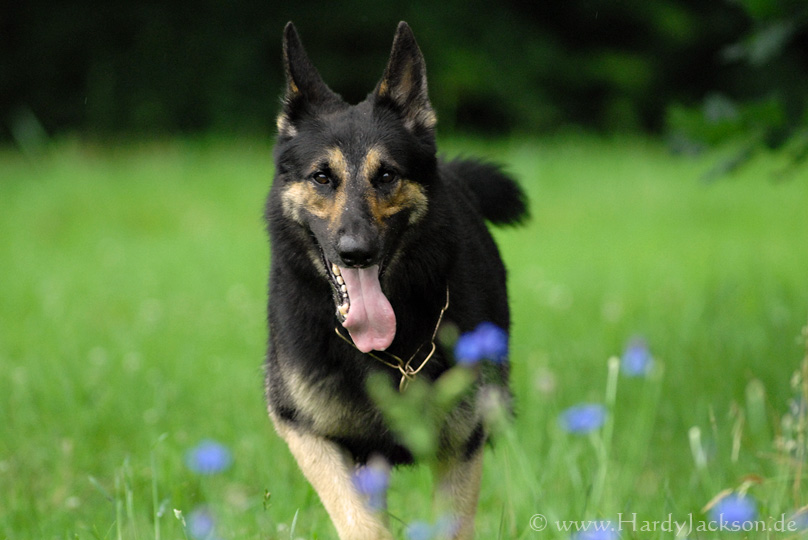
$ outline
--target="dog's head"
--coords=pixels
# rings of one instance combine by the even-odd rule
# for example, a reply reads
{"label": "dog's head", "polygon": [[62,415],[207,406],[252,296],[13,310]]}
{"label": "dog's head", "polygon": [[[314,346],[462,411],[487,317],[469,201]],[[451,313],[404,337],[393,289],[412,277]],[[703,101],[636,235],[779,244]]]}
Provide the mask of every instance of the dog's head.
{"label": "dog's head", "polygon": [[404,235],[421,221],[429,210],[429,188],[436,176],[434,127],[436,119],[428,98],[424,60],[409,26],[402,22],[397,29],[390,58],[381,80],[365,100],[357,105],[350,105],[329,89],[309,60],[294,26],[290,23],[285,27],[283,53],[287,82],[283,109],[277,120],[276,173],[274,190],[280,199],[283,216],[304,229],[312,261],[332,287],[337,316],[361,351],[384,350],[393,342],[396,330],[395,312],[381,288],[380,278],[396,258]]}

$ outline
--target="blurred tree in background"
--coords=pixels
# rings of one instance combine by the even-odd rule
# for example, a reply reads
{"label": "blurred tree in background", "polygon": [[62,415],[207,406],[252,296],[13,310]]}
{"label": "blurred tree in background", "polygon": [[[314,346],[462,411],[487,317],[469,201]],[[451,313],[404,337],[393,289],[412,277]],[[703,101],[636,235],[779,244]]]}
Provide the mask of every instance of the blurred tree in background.
{"label": "blurred tree in background", "polygon": [[808,35],[804,0],[572,0],[565,2],[446,0],[439,2],[417,0],[402,6],[365,0],[280,2],[263,0],[144,0],[134,3],[109,3],[96,0],[30,0],[5,5],[0,19],[0,139],[16,141],[73,131],[86,135],[184,133],[214,130],[271,134],[283,82],[280,54],[281,31],[286,20],[294,20],[312,58],[331,87],[350,101],[362,100],[381,76],[397,22],[406,19],[413,27],[427,59],[431,95],[444,131],[526,132],[539,134],[572,124],[605,131],[670,131],[691,147],[714,142],[722,130],[761,122],[772,125],[765,138],[789,137],[805,120]]}
{"label": "blurred tree in background", "polygon": [[736,142],[739,149],[720,162],[704,178],[709,180],[721,177],[744,164],[761,148],[787,149],[790,155],[788,166],[775,174],[782,177],[808,158],[808,4],[803,0],[736,0],[745,11],[748,21],[744,31],[735,41],[727,44],[718,53],[725,74],[697,107],[675,104],[669,107],[668,125],[675,146],[684,151],[698,151],[702,146]]}

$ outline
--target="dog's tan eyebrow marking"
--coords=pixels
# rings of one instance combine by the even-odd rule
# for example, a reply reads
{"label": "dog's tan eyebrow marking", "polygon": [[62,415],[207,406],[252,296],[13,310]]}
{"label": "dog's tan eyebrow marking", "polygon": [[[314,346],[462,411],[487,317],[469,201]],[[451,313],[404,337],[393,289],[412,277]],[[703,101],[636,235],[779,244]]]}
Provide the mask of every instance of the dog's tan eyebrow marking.
{"label": "dog's tan eyebrow marking", "polygon": [[398,164],[393,161],[384,149],[378,145],[373,145],[367,152],[360,171],[361,176],[368,182],[372,182],[373,177],[383,164],[385,164],[393,169],[399,169]]}
{"label": "dog's tan eyebrow marking", "polygon": [[336,147],[333,147],[328,149],[326,153],[328,166],[333,174],[337,176],[341,183],[347,182],[349,178],[349,171],[347,162],[345,156],[340,148]]}
{"label": "dog's tan eyebrow marking", "polygon": [[333,198],[330,202],[330,205],[327,219],[329,223],[330,228],[336,227],[341,218],[342,209],[344,208],[347,196],[347,184],[350,178],[348,165],[344,154],[339,147],[332,147],[327,150],[327,156],[328,164],[332,174],[336,176],[339,181]]}
{"label": "dog's tan eyebrow marking", "polygon": [[360,175],[367,184],[366,199],[374,220],[381,225],[385,219],[405,209],[410,209],[412,213],[409,218],[409,223],[414,223],[421,219],[427,210],[427,198],[423,187],[415,182],[405,179],[401,180],[392,194],[381,198],[371,185],[373,178],[384,164],[398,170],[398,166],[380,146],[376,145],[369,149],[362,164]]}
{"label": "dog's tan eyebrow marking", "polygon": [[378,170],[382,162],[383,152],[377,146],[373,146],[368,150],[361,168],[361,175],[366,182],[370,183],[372,179],[372,175]]}
{"label": "dog's tan eyebrow marking", "polygon": [[339,147],[331,147],[326,149],[323,156],[308,167],[307,175],[311,176],[325,168],[341,182],[347,181],[349,177],[349,169],[347,161],[342,151]]}

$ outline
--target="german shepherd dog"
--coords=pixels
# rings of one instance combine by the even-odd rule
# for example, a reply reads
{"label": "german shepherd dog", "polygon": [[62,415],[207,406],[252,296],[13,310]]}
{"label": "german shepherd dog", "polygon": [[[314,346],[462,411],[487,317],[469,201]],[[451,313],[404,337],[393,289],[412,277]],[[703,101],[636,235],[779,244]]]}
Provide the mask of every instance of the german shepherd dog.
{"label": "german shepherd dog", "polygon": [[[310,483],[318,493],[342,540],[392,539],[384,515],[369,508],[351,480],[353,473],[375,455],[394,465],[412,462],[414,457],[391,430],[365,386],[373,373],[384,373],[393,386],[415,376],[413,368],[425,363],[416,375],[430,382],[454,365],[450,347],[434,341],[438,326],[449,324],[466,333],[485,320],[507,330],[509,325],[505,269],[484,220],[497,224],[516,224],[526,216],[526,199],[517,184],[494,166],[470,160],[442,161],[436,157],[435,116],[428,97],[424,59],[408,24],[398,25],[389,62],[379,83],[363,102],[352,106],[329,89],[309,60],[293,25],[289,22],[284,30],[283,57],[287,82],[274,154],[276,171],[266,206],[271,252],[268,313],[269,337],[266,376],[269,415]],[[495,385],[507,395],[507,364],[496,368],[496,376],[481,375],[474,388],[444,420],[435,461],[436,498],[451,505],[454,538],[471,539],[480,485],[485,428],[479,396],[486,385]],[[407,370],[378,358],[408,358]]]}

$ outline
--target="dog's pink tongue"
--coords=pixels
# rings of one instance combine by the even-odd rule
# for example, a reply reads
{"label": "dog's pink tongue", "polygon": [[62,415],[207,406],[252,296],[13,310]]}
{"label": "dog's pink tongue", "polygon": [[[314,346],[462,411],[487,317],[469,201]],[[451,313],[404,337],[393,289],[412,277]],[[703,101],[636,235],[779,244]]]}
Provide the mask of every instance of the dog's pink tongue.
{"label": "dog's pink tongue", "polygon": [[396,319],[392,306],[381,290],[378,274],[379,270],[378,265],[363,269],[340,268],[341,274],[347,287],[350,305],[348,313],[343,325],[349,332],[357,348],[364,353],[374,350],[385,350],[393,341],[396,330]]}

